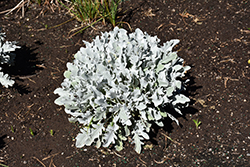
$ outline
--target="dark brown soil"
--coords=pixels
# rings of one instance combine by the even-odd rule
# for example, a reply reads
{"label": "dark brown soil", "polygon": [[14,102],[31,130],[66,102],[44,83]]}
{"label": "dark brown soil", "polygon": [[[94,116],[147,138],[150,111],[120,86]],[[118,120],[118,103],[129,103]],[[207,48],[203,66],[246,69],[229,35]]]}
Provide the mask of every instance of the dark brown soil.
{"label": "dark brown soil", "polygon": [[[75,148],[75,137],[79,130],[78,125],[69,123],[63,107],[55,105],[54,100],[58,97],[52,92],[61,85],[63,78],[63,73],[66,69],[66,63],[72,60],[73,56],[83,45],[82,40],[90,41],[101,32],[113,30],[110,24],[103,25],[100,23],[69,39],[68,34],[71,30],[80,25],[77,21],[71,21],[58,27],[50,28],[66,21],[71,18],[64,10],[57,11],[45,10],[40,14],[43,8],[33,3],[26,9],[25,17],[21,19],[21,12],[12,14],[8,16],[0,15],[0,26],[6,34],[9,41],[17,41],[22,48],[16,51],[16,64],[12,67],[5,67],[5,71],[11,75],[16,81],[14,87],[8,88],[0,87],[0,166],[18,167],[27,166],[61,167],[110,166],[131,166],[135,167],[144,166],[203,166],[207,167],[218,166],[250,166],[250,117],[249,113],[250,89],[250,70],[247,62],[250,57],[250,21],[250,0],[196,0],[131,0],[124,3],[121,8],[127,13],[120,18],[129,23],[133,30],[139,28],[152,36],[157,35],[163,43],[171,39],[180,38],[181,42],[177,47],[178,55],[184,59],[186,64],[192,66],[188,74],[190,81],[186,94],[192,99],[191,106],[183,110],[184,115],[179,117],[180,126],[168,119],[164,129],[156,129],[150,134],[151,140],[145,142],[145,147],[140,155],[135,152],[132,144],[126,143],[124,151],[116,152],[113,148],[105,149],[98,149],[93,146],[80,149]],[[13,7],[20,1],[14,0],[2,0],[0,4],[0,12]],[[198,129],[195,125],[193,118],[202,122]],[[128,27],[124,24],[124,28],[130,31]],[[53,136],[49,133],[53,129]],[[30,132],[32,128],[34,137]]]}

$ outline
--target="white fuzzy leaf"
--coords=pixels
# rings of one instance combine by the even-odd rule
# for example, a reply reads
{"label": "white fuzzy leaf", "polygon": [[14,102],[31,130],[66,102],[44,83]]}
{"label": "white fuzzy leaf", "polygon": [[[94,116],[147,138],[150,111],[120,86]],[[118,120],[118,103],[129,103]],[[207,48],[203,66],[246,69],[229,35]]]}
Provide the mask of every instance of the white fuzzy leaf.
{"label": "white fuzzy leaf", "polygon": [[151,99],[152,97],[152,102],[153,102],[155,107],[157,107],[162,104],[163,100],[163,99],[158,97],[157,93],[156,92],[152,95]]}
{"label": "white fuzzy leaf", "polygon": [[154,109],[155,110],[152,110],[153,115],[155,119],[156,120],[160,120],[162,118],[160,112]]}
{"label": "white fuzzy leaf", "polygon": [[139,110],[143,110],[147,108],[147,106],[145,104],[141,103],[140,102],[138,106],[135,107]]}
{"label": "white fuzzy leaf", "polygon": [[161,63],[160,62],[157,66],[156,71],[156,73],[158,73],[164,69],[165,69],[165,66]]}
{"label": "white fuzzy leaf", "polygon": [[78,134],[76,138],[76,147],[79,148],[80,148],[86,145],[86,142],[89,138],[88,133],[87,135],[87,131],[86,133],[83,129],[79,129],[81,130],[81,133]]}
{"label": "white fuzzy leaf", "polygon": [[78,70],[77,66],[76,66],[71,63],[67,63],[67,67],[68,69],[71,73],[71,75],[76,76],[78,71]]}
{"label": "white fuzzy leaf", "polygon": [[190,66],[187,66],[183,67],[185,72],[186,71],[187,71],[191,69],[191,67]]}
{"label": "white fuzzy leaf", "polygon": [[165,112],[160,112],[161,116],[163,117],[167,117],[167,113]]}
{"label": "white fuzzy leaf", "polygon": [[93,124],[93,128],[95,129],[91,135],[93,139],[95,139],[99,137],[102,133],[102,131],[104,128],[103,124],[104,126],[104,124],[99,122],[99,123],[96,124],[98,125]]}
{"label": "white fuzzy leaf", "polygon": [[128,127],[129,126],[124,126],[125,136],[129,136],[130,135],[130,131]]}
{"label": "white fuzzy leaf", "polygon": [[93,121],[98,121],[104,118],[105,118],[105,113],[106,115],[105,111],[100,108],[97,108],[96,111],[95,118],[94,116]]}
{"label": "white fuzzy leaf", "polygon": [[96,147],[99,148],[100,148],[100,147],[102,143],[99,137],[96,143]]}
{"label": "white fuzzy leaf", "polygon": [[8,74],[4,74],[3,72],[0,72],[0,83],[7,88],[9,87],[7,86],[13,86],[13,84],[16,83],[12,80],[10,78]]}
{"label": "white fuzzy leaf", "polygon": [[174,52],[168,55],[163,59],[159,62],[162,64],[166,64],[173,60],[177,58],[177,54]]}
{"label": "white fuzzy leaf", "polygon": [[184,68],[183,67],[183,66],[178,64],[174,66],[173,65],[173,70],[177,72],[178,71]]}
{"label": "white fuzzy leaf", "polygon": [[118,139],[118,143],[115,147],[117,151],[119,151],[123,150],[123,142],[119,140]]}
{"label": "white fuzzy leaf", "polygon": [[150,121],[154,120],[154,118],[151,112],[152,112],[152,110],[148,110],[150,111],[147,111],[148,120]]}
{"label": "white fuzzy leaf", "polygon": [[161,122],[163,121],[155,121],[155,122],[159,127],[163,127],[165,125]]}
{"label": "white fuzzy leaf", "polygon": [[177,123],[177,125],[179,125],[179,121],[172,115],[168,113],[168,115],[171,119]]}
{"label": "white fuzzy leaf", "polygon": [[65,71],[64,73],[64,77],[70,79],[71,72],[69,71]]}
{"label": "white fuzzy leaf", "polygon": [[181,110],[176,107],[177,108],[174,108],[176,112],[177,112],[181,115],[183,115],[181,111]]}
{"label": "white fuzzy leaf", "polygon": [[143,145],[143,142],[141,142],[141,139],[137,133],[135,133],[133,137],[133,142],[135,145],[135,150],[139,155],[141,151],[141,145]]}
{"label": "white fuzzy leaf", "polygon": [[174,87],[168,87],[167,90],[166,94],[168,97],[173,95],[173,93],[175,89]]}
{"label": "white fuzzy leaf", "polygon": [[179,103],[184,104],[191,101],[190,100],[190,99],[184,95],[180,94],[179,94],[174,97],[176,98],[175,101],[174,100],[173,105],[175,105]]}
{"label": "white fuzzy leaf", "polygon": [[115,139],[117,139],[116,132],[119,128],[119,126],[115,124],[112,126],[113,125],[108,125],[107,129],[105,130],[107,131],[104,135],[105,144],[104,142],[103,147],[107,147],[112,143],[114,144],[115,143]]}

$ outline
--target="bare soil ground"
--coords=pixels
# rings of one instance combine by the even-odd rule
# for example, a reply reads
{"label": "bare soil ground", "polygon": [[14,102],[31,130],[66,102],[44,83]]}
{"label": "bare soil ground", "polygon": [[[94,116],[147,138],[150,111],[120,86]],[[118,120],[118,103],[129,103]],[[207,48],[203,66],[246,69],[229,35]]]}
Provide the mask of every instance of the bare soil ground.
{"label": "bare soil ground", "polygon": [[[132,166],[136,167],[143,166],[202,166],[206,167],[219,166],[250,166],[250,116],[249,112],[250,90],[250,70],[247,62],[250,57],[250,19],[250,0],[244,0],[153,0],[132,0],[123,2],[122,7],[126,12],[120,19],[129,23],[134,32],[137,27],[153,36],[157,35],[163,43],[172,39],[180,39],[180,43],[176,48],[180,57],[184,58],[186,64],[192,67],[188,74],[191,81],[188,86],[186,94],[193,100],[190,106],[183,111],[184,115],[178,117],[181,126],[167,119],[166,126],[162,129],[155,128],[150,134],[151,140],[145,142],[144,149],[140,155],[133,150],[133,144],[126,142],[124,151],[116,152],[113,148],[103,149],[98,149],[93,146],[80,149],[75,148],[75,137],[79,130],[78,125],[68,123],[68,116],[62,107],[55,105],[54,100],[58,97],[52,92],[61,85],[63,78],[63,73],[66,69],[66,63],[72,60],[73,56],[83,45],[82,40],[90,41],[101,32],[113,30],[110,24],[102,25],[101,23],[69,39],[69,32],[81,24],[75,20],[54,28],[55,26],[72,18],[62,9],[57,11],[45,10],[40,14],[44,8],[32,3],[25,11],[25,17],[21,18],[21,13],[14,13],[8,16],[0,15],[0,26],[9,41],[18,41],[21,49],[17,50],[16,64],[12,67],[5,67],[5,71],[11,75],[16,81],[14,87],[7,89],[0,86],[0,166],[18,167],[27,166],[41,166],[45,167],[58,166],[62,167],[107,166]],[[13,7],[20,1],[14,0],[1,0],[0,5],[0,12]],[[202,122],[198,128],[194,125],[193,118]],[[124,28],[130,32],[128,27],[124,24]],[[30,132],[30,128],[34,133],[34,137]],[[49,133],[53,129],[53,136]]]}

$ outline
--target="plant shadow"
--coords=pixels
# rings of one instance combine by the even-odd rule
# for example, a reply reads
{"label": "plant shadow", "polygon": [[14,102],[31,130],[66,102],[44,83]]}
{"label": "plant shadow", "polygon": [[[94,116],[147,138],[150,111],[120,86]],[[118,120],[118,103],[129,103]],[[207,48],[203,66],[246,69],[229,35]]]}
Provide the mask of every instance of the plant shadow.
{"label": "plant shadow", "polygon": [[[157,135],[161,129],[168,133],[172,133],[172,132],[174,128],[172,125],[173,121],[174,122],[170,117],[166,117],[163,121],[164,126],[162,127],[160,127],[154,123],[151,128],[151,129],[149,133],[150,138],[149,140],[152,144],[157,145],[158,145],[158,141],[156,140],[155,139]],[[182,115],[176,112],[173,108],[169,106],[165,106],[160,110],[165,111],[166,111],[170,114],[177,119],[180,118],[187,120],[185,115],[192,114],[192,115],[198,112],[199,111],[191,106],[196,102],[194,100],[190,99],[189,106],[184,108],[180,108]],[[196,96],[196,90],[202,88],[202,86],[199,86],[195,85],[194,77],[193,77],[189,75],[191,74],[187,73],[185,78],[187,78],[190,80],[187,85],[186,87],[186,91],[184,91],[181,93],[188,97],[193,97],[195,94]],[[179,125],[182,129],[183,125],[180,123],[182,122],[179,122]],[[169,139],[168,141],[168,145],[171,143]]]}
{"label": "plant shadow", "polygon": [[5,144],[4,140],[2,140],[8,136],[6,135],[4,135],[0,137],[0,149],[4,148]]}
{"label": "plant shadow", "polygon": [[[16,51],[14,52],[16,55],[14,62],[14,65],[10,66],[6,65],[7,64],[2,65],[3,69],[2,71],[5,73],[9,74],[14,80],[18,80],[23,81],[25,77],[35,74],[36,74],[42,70],[44,69],[38,65],[40,65],[44,62],[37,59],[37,53],[35,53],[35,51],[37,48],[32,49],[24,45],[22,45],[20,49],[16,49]],[[21,94],[25,94],[30,93],[27,86],[25,86],[15,83],[13,87],[14,88]]]}
{"label": "plant shadow", "polygon": [[141,6],[145,5],[148,2],[144,1],[140,2],[138,5],[132,6],[134,7],[126,10],[122,10],[125,8],[123,6],[126,2],[125,0],[122,4],[121,2],[121,9],[123,9],[117,13],[117,18],[119,18],[117,22],[121,23],[122,26],[120,26],[124,28],[124,25],[126,25],[126,29],[130,32],[130,27],[129,28],[127,24],[122,24],[124,23],[128,23],[130,25],[131,21],[133,17],[136,13],[141,12]]}

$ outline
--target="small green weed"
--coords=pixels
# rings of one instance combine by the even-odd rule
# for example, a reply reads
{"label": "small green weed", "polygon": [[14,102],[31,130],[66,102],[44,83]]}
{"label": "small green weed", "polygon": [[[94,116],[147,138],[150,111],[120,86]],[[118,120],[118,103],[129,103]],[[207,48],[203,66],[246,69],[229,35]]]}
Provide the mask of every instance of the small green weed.
{"label": "small green weed", "polygon": [[50,135],[53,136],[54,134],[54,132],[51,128],[50,133]]}
{"label": "small green weed", "polygon": [[11,124],[11,131],[14,133],[15,132],[13,126]]}
{"label": "small green weed", "polygon": [[196,128],[197,130],[198,128],[201,123],[201,121],[198,121],[198,118],[197,120],[193,119],[194,124],[195,122]]}
{"label": "small green weed", "polygon": [[30,132],[31,135],[34,136],[34,133],[31,128],[29,128]]}

